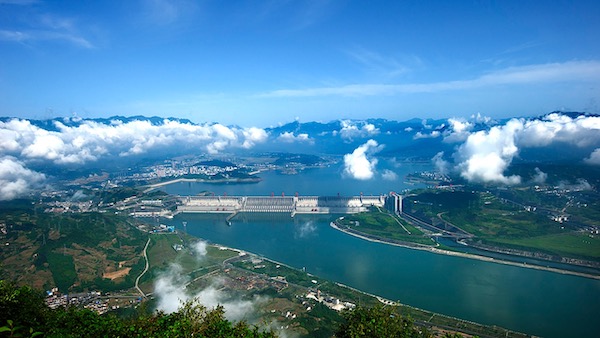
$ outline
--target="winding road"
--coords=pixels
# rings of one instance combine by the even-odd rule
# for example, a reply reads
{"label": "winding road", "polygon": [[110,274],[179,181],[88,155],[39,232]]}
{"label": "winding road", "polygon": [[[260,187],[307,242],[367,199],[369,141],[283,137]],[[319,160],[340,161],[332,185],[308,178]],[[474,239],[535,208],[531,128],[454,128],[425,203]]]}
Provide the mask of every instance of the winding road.
{"label": "winding road", "polygon": [[144,274],[146,273],[149,268],[149,261],[147,255],[147,249],[149,245],[150,241],[150,236],[147,241],[143,251],[143,255],[145,259],[145,268],[140,275],[136,278],[135,287],[144,298],[147,298],[146,294],[143,292],[139,286],[139,281]]}

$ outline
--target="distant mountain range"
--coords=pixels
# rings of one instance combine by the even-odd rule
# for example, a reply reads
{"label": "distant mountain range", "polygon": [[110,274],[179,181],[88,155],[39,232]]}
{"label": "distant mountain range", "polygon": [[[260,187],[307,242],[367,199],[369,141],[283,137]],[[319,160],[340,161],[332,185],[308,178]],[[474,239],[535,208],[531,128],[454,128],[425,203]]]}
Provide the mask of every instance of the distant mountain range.
{"label": "distant mountain range", "polygon": [[[373,139],[383,148],[378,151],[379,156],[419,159],[430,159],[440,152],[451,153],[465,138],[450,136],[457,133],[451,121],[465,122],[469,133],[490,129],[491,127],[504,125],[509,119],[495,119],[474,117],[470,119],[421,119],[415,118],[405,121],[398,121],[376,118],[361,120],[336,120],[328,122],[302,122],[296,121],[275,127],[263,128],[268,137],[262,142],[258,142],[251,147],[242,147],[243,152],[252,151],[261,152],[266,151],[340,155],[349,153],[368,140]],[[52,132],[61,132],[61,126],[75,128],[91,122],[103,125],[111,126],[139,121],[149,122],[153,126],[163,126],[165,121],[194,126],[213,126],[219,123],[195,123],[189,120],[171,117],[164,118],[155,116],[149,117],[139,115],[130,117],[114,116],[106,118],[94,118],[64,117],[45,120],[27,120],[34,126]],[[542,149],[533,149],[531,153],[541,160],[569,159],[574,155],[580,157],[591,149],[587,147],[576,147],[562,154],[557,153],[555,149],[546,152]],[[599,117],[597,115],[574,112],[552,112],[575,120],[578,116]],[[542,120],[546,115],[534,117],[523,117],[524,120]],[[7,117],[0,117],[0,122],[7,122],[15,118]],[[232,129],[244,129],[238,125],[225,126]],[[241,151],[237,148],[227,150],[235,152]]]}
{"label": "distant mountain range", "polygon": [[[522,175],[508,175],[511,165],[526,163],[570,163],[600,167],[600,116],[576,112],[554,112],[543,116],[508,119],[494,119],[478,116],[469,118],[429,119],[416,119],[397,121],[383,119],[349,120],[338,120],[327,122],[293,122],[269,128],[228,126],[217,123],[195,123],[187,119],[137,116],[128,117],[116,116],[105,118],[82,118],[76,117],[33,120],[5,117],[0,118],[0,184],[14,190],[4,192],[6,196],[16,196],[29,189],[30,182],[42,184],[48,176],[59,176],[64,171],[78,171],[87,168],[108,168],[126,170],[130,167],[183,155],[204,155],[215,160],[221,154],[253,155],[269,153],[285,153],[311,155],[327,155],[343,158],[344,171],[354,173],[356,179],[370,179],[378,170],[378,159],[432,161],[440,171],[447,171],[470,181],[491,182],[502,184],[517,184],[522,182]],[[288,159],[284,161],[315,162],[310,158]]]}

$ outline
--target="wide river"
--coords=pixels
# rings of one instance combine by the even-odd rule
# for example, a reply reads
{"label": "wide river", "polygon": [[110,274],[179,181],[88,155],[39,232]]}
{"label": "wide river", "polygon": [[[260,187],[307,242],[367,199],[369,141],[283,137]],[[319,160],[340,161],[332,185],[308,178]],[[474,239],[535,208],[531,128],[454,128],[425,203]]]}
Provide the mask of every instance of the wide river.
{"label": "wide river", "polygon": [[[330,227],[329,223],[335,216],[316,216],[296,215],[293,219],[286,215],[241,215],[233,219],[231,227],[225,224],[225,215],[180,214],[168,222],[180,227],[186,220],[188,233],[213,242],[253,252],[298,268],[306,268],[307,272],[409,305],[479,323],[501,326],[513,330],[546,337],[600,337],[598,318],[600,314],[600,280],[592,279],[465,258],[437,254],[366,241],[340,232]],[[398,167],[387,166],[399,176],[396,180],[384,180],[378,176],[371,181],[357,181],[342,177],[342,170],[338,167],[311,170],[291,176],[271,172],[260,174],[264,181],[253,184],[228,184],[220,185],[182,182],[161,188],[170,194],[193,195],[203,191],[211,191],[218,195],[259,195],[282,194],[291,195],[297,192],[303,195],[357,195],[362,191],[366,196],[412,188],[403,182],[404,175],[411,172],[430,169],[427,165],[404,164]]]}

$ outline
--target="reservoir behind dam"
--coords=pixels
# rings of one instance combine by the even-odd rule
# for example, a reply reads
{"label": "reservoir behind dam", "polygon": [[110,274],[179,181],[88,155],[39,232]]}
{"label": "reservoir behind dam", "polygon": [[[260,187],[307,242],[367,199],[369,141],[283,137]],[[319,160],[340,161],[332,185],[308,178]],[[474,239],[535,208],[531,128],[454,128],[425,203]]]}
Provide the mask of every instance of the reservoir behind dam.
{"label": "reservoir behind dam", "polygon": [[[597,316],[600,312],[600,280],[452,256],[448,256],[366,241],[335,230],[328,225],[335,215],[296,215],[293,219],[284,214],[274,215],[265,214],[239,215],[227,227],[224,215],[180,214],[173,219],[164,221],[181,229],[183,220],[187,222],[187,232],[210,241],[256,253],[301,269],[305,267],[307,272],[409,305],[464,319],[546,337],[600,337],[600,328],[597,324]],[[340,178],[340,168],[325,168],[290,176],[273,173],[260,174],[265,180],[256,184],[232,185],[214,185],[199,183],[178,183],[164,188],[169,194],[194,195],[201,191],[210,190],[218,194],[266,195],[270,192],[292,194],[303,189],[292,188],[312,181],[316,191],[306,191],[305,194],[336,195],[336,190],[345,195],[357,195],[357,189],[352,189],[353,181]],[[400,191],[408,186],[400,182],[375,181],[367,186],[365,182],[358,182],[357,186],[366,194],[379,194],[392,190]],[[427,170],[404,167],[406,171]],[[404,177],[400,170],[397,176]]]}

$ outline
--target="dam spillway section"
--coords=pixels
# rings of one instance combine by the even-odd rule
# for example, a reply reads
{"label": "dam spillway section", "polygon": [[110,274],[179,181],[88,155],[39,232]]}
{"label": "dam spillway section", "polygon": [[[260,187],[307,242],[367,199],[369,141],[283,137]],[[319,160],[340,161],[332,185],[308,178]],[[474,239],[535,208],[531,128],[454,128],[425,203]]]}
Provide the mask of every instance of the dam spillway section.
{"label": "dam spillway section", "polygon": [[238,213],[289,213],[292,217],[296,214],[349,214],[367,211],[369,207],[384,207],[398,213],[397,207],[402,204],[397,202],[402,197],[394,194],[374,196],[353,196],[349,197],[333,196],[180,196],[177,208],[178,213],[225,213],[234,215]]}

